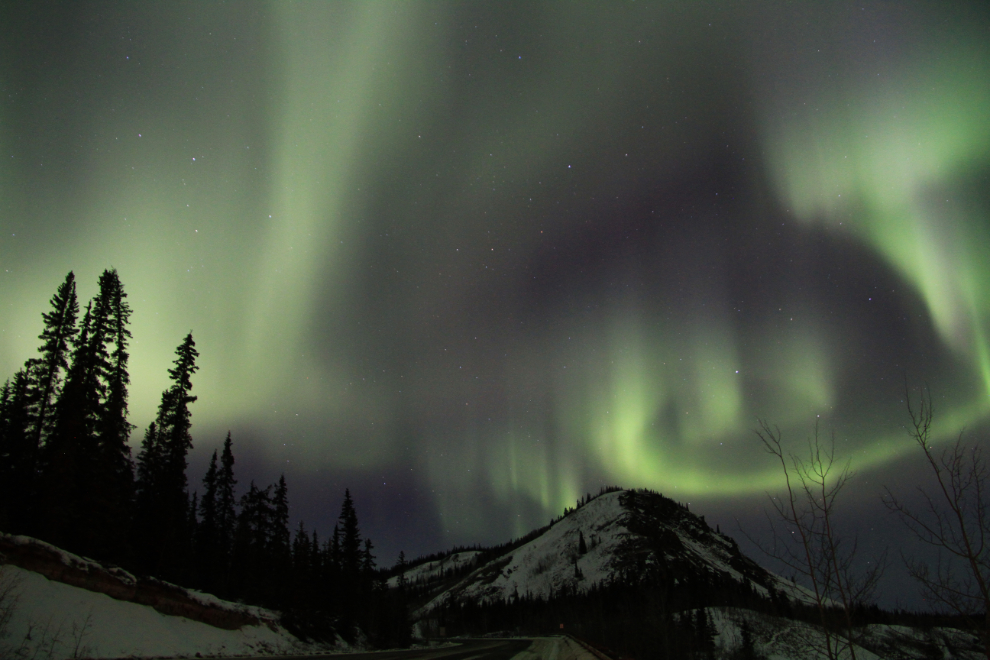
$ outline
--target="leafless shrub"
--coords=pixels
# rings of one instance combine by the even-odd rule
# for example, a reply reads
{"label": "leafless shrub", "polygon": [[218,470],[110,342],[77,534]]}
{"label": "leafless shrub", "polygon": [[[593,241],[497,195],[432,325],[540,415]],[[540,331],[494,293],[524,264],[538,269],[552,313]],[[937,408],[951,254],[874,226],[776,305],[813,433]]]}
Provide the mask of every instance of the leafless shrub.
{"label": "leafless shrub", "polygon": [[5,558],[0,554],[0,657],[13,651],[8,645],[7,640],[10,635],[9,627],[20,598],[20,583],[4,563]]}
{"label": "leafless shrub", "polygon": [[920,510],[911,509],[888,488],[883,500],[888,509],[896,513],[917,538],[939,551],[934,567],[908,557],[903,557],[910,573],[919,583],[926,598],[940,609],[958,614],[966,618],[982,642],[986,656],[990,660],[990,508],[988,504],[988,467],[979,444],[965,442],[961,432],[953,444],[938,452],[932,444],[933,405],[930,392],[922,391],[919,403],[912,404],[910,392],[906,392],[906,401],[911,423],[909,434],[920,449],[937,483],[934,492],[918,487],[923,503]]}
{"label": "leafless shrub", "polygon": [[75,659],[87,657],[93,655],[91,647],[83,642],[92,630],[92,609],[81,623],[73,622],[71,633],[73,648],[71,658]]}
{"label": "leafless shrub", "polygon": [[835,467],[834,433],[827,442],[821,440],[817,422],[813,437],[808,441],[807,458],[783,451],[781,431],[761,419],[756,432],[766,451],[780,463],[786,488],[783,499],[769,497],[776,516],[767,515],[773,533],[771,545],[753,540],[763,551],[803,577],[810,585],[820,617],[824,641],[823,655],[830,660],[847,657],[856,660],[857,635],[852,612],[859,606],[870,602],[886,564],[885,554],[865,572],[855,571],[857,550],[856,539],[844,538],[836,528],[835,510],[838,497],[852,476],[848,463],[839,470]]}

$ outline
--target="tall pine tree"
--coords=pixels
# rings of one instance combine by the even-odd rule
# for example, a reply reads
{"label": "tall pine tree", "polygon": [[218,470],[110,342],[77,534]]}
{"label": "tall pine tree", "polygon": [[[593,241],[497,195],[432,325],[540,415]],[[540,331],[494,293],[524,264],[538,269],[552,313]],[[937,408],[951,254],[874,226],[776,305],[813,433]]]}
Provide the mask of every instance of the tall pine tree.
{"label": "tall pine tree", "polygon": [[97,557],[106,557],[109,550],[121,548],[133,474],[127,442],[130,426],[127,422],[127,345],[130,310],[124,300],[126,295],[115,270],[109,269],[100,276],[98,294],[87,307],[81,330],[73,343],[73,353],[64,386],[55,405],[54,427],[43,452],[45,474],[44,529],[46,539],[71,550]]}
{"label": "tall pine tree", "polygon": [[133,425],[128,422],[128,386],[130,382],[128,371],[130,330],[128,329],[131,313],[122,284],[116,271],[112,269],[104,272],[100,279],[100,304],[107,306],[107,329],[104,339],[108,359],[105,377],[105,397],[98,411],[97,430],[97,454],[94,461],[94,473],[92,483],[92,510],[87,517],[91,522],[88,528],[92,539],[86,544],[94,555],[120,563],[126,562],[130,555],[128,546],[134,487],[134,467],[128,442]]}
{"label": "tall pine tree", "polygon": [[196,529],[197,584],[204,590],[210,592],[215,591],[217,580],[217,558],[218,554],[217,541],[217,484],[219,468],[217,452],[214,451],[207,471],[203,479],[204,494],[198,505],[199,520]]}
{"label": "tall pine tree", "polygon": [[341,633],[347,638],[354,633],[354,627],[359,621],[358,615],[364,610],[361,569],[363,560],[360,532],[356,513],[349,489],[345,489],[345,496],[339,518],[341,531],[340,546],[340,567],[339,610],[342,626]]}
{"label": "tall pine tree", "polygon": [[34,368],[34,377],[32,385],[35,390],[34,402],[37,408],[34,420],[34,443],[40,447],[53,429],[53,408],[61,389],[63,374],[68,368],[68,359],[72,342],[78,331],[76,324],[79,310],[74,274],[71,270],[50,300],[51,310],[42,314],[44,328],[39,338],[43,342],[39,349],[40,357],[29,360],[28,364]]}
{"label": "tall pine tree", "polygon": [[237,483],[235,478],[233,469],[235,460],[233,455],[231,435],[229,430],[223,446],[217,478],[217,555],[217,575],[220,593],[224,595],[229,594],[231,570],[231,555],[236,523],[236,501],[234,489]]}
{"label": "tall pine tree", "polygon": [[271,583],[268,568],[270,561],[270,545],[272,534],[273,511],[271,497],[271,486],[261,490],[252,481],[248,490],[241,498],[232,554],[232,570],[234,586],[239,596],[249,601],[258,603],[267,601],[270,596]]}
{"label": "tall pine tree", "polygon": [[271,566],[270,572],[275,603],[281,607],[286,606],[289,592],[291,565],[291,533],[289,527],[289,509],[286,480],[283,473],[275,487],[272,499],[272,512],[270,546]]}
{"label": "tall pine tree", "polygon": [[4,401],[0,424],[0,528],[12,533],[38,534],[41,458],[41,449],[52,429],[54,403],[61,389],[63,375],[68,366],[68,356],[75,333],[78,310],[73,272],[69,272],[50,300],[51,310],[42,313],[43,327],[38,357],[29,359],[22,370],[16,375]]}
{"label": "tall pine tree", "polygon": [[31,395],[30,391],[31,377],[28,369],[20,369],[11,381],[6,381],[0,394],[0,530],[12,533],[24,533],[32,531],[38,469],[38,448],[31,431]]}
{"label": "tall pine tree", "polygon": [[198,398],[190,394],[192,387],[191,377],[198,369],[195,363],[198,354],[190,332],[176,350],[177,357],[168,373],[173,385],[163,392],[155,422],[146,434],[138,460],[138,509],[135,524],[137,543],[141,549],[139,560],[144,571],[175,581],[187,580],[190,576],[192,558],[190,554],[193,531],[190,527],[189,504],[186,473],[188,451],[192,448],[190,404]]}

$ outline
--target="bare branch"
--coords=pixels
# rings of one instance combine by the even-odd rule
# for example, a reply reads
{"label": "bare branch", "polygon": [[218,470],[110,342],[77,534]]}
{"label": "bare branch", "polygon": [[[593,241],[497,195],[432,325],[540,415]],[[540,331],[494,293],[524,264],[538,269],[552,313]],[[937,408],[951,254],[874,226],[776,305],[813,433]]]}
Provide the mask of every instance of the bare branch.
{"label": "bare branch", "polygon": [[906,388],[906,404],[911,423],[909,435],[920,448],[937,486],[932,493],[922,488],[918,488],[923,502],[923,513],[911,510],[887,488],[883,501],[922,542],[935,547],[940,551],[934,571],[927,565],[904,559],[910,574],[919,584],[924,595],[932,602],[969,619],[980,636],[990,660],[990,556],[990,513],[986,497],[988,471],[979,444],[967,445],[961,432],[953,443],[936,455],[931,438],[934,407],[930,391],[926,386],[915,404]]}

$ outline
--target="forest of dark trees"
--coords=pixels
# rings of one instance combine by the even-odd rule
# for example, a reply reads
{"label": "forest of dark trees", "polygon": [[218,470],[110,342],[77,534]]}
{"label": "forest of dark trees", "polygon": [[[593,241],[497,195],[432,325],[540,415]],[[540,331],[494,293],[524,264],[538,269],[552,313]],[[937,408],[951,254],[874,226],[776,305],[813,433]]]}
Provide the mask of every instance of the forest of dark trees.
{"label": "forest of dark trees", "polygon": [[198,399],[191,393],[198,354],[191,332],[179,343],[155,420],[146,428],[136,460],[128,441],[135,427],[128,422],[128,370],[131,309],[116,270],[108,269],[99,278],[99,292],[86,306],[80,321],[74,273],[70,272],[50,300],[50,309],[44,313],[38,356],[30,359],[0,388],[0,532],[33,536],[74,553],[225,598],[280,609],[287,629],[304,638],[333,640],[335,632],[352,641],[360,629],[374,646],[408,646],[411,631],[402,589],[389,592],[379,578],[371,540],[362,536],[350,491],[345,491],[338,524],[326,539],[302,524],[290,531],[288,487],[284,478],[262,489],[252,481],[238,498],[232,439],[228,433],[221,452],[214,451],[200,489],[189,492],[187,455],[192,448],[190,404]]}

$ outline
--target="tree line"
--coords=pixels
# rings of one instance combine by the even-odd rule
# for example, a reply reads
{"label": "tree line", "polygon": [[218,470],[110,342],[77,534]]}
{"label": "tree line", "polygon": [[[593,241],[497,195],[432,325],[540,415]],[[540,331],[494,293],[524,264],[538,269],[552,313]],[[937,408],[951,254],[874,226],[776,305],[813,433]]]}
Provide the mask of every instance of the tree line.
{"label": "tree line", "polygon": [[362,538],[353,499],[346,490],[337,526],[325,541],[300,522],[293,536],[290,530],[288,490],[284,476],[264,489],[252,483],[238,499],[230,433],[220,452],[214,451],[199,492],[189,493],[187,453],[193,448],[190,405],[198,399],[191,393],[198,355],[191,332],[179,344],[155,418],[146,429],[135,460],[129,442],[134,426],[128,422],[128,370],[131,308],[116,269],[107,269],[100,276],[98,293],[86,306],[81,320],[74,273],[69,272],[50,300],[50,309],[42,314],[43,325],[37,357],[31,358],[0,389],[0,531],[36,537],[72,552],[221,596],[283,610],[286,626],[304,637],[332,639],[335,631],[350,639],[360,627],[373,642],[391,646],[409,643],[409,627],[402,592],[389,593],[378,578],[371,539]]}

